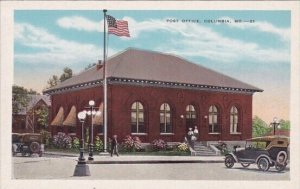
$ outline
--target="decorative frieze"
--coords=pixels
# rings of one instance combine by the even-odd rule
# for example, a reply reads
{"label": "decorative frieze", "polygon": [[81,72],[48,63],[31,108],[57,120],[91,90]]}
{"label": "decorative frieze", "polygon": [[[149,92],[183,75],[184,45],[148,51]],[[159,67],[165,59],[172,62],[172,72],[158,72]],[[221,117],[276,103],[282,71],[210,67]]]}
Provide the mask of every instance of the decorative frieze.
{"label": "decorative frieze", "polygon": [[[224,92],[243,93],[252,94],[255,92],[261,92],[263,91],[250,89],[237,88],[221,86],[202,85],[200,84],[180,83],[174,82],[169,82],[150,80],[137,79],[125,78],[121,78],[109,77],[111,78],[107,78],[107,83],[110,84],[118,84],[139,85],[143,86],[162,87],[178,88],[185,89],[193,89],[197,90],[214,91]],[[93,81],[79,84],[62,88],[46,90],[44,93],[49,94],[54,94],[61,93],[65,91],[70,91],[89,88],[102,85],[102,80],[96,80],[98,81]]]}

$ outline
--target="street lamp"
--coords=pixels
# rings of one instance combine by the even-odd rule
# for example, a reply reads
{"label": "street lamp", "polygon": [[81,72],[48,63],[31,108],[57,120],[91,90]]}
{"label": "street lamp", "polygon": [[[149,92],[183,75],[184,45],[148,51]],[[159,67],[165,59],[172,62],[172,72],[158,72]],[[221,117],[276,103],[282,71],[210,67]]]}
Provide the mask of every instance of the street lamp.
{"label": "street lamp", "polygon": [[86,117],[86,113],[82,112],[79,112],[77,116],[81,123],[82,132],[81,141],[80,155],[78,159],[78,162],[75,168],[73,176],[90,176],[90,171],[88,165],[86,163],[84,156],[84,127],[84,121]]}
{"label": "street lamp", "polygon": [[278,117],[274,117],[273,120],[274,121],[270,123],[270,127],[273,127],[273,135],[275,135],[276,129],[277,128],[281,129],[280,128],[280,123],[277,118]]}
{"label": "street lamp", "polygon": [[81,146],[80,151],[79,162],[77,163],[82,162],[84,164],[86,163],[85,160],[83,153],[84,153],[84,121],[86,117],[86,114],[83,112],[79,112],[77,116],[81,123],[81,134],[82,132],[81,141]]}
{"label": "street lamp", "polygon": [[89,107],[86,107],[87,110],[85,110],[82,112],[86,115],[91,116],[91,138],[89,148],[89,155],[88,160],[94,160],[93,155],[94,146],[93,148],[94,139],[94,134],[93,119],[95,115],[100,115],[101,113],[100,111],[96,111],[97,108],[93,106],[95,106],[95,102],[94,100],[90,100],[89,103]]}

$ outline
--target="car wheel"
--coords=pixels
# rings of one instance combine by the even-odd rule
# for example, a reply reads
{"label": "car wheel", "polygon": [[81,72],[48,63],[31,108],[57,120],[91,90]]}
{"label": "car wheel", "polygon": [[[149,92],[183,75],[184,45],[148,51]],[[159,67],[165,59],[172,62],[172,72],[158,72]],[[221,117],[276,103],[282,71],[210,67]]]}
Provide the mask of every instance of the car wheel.
{"label": "car wheel", "polygon": [[250,166],[250,163],[241,163],[241,165],[245,168]]}
{"label": "car wheel", "polygon": [[234,158],[230,155],[228,156],[226,156],[225,161],[225,166],[228,168],[232,168],[234,165]]}
{"label": "car wheel", "polygon": [[285,163],[287,159],[287,153],[284,151],[280,151],[277,155],[276,161],[277,163],[282,165],[285,164]]}
{"label": "car wheel", "polygon": [[283,171],[286,167],[286,164],[277,164],[276,162],[275,169],[279,172]]}
{"label": "car wheel", "polygon": [[270,167],[270,164],[267,158],[263,157],[259,159],[257,164],[259,169],[263,171],[268,171]]}
{"label": "car wheel", "polygon": [[38,153],[40,149],[40,146],[38,142],[32,142],[30,145],[30,149],[32,153]]}

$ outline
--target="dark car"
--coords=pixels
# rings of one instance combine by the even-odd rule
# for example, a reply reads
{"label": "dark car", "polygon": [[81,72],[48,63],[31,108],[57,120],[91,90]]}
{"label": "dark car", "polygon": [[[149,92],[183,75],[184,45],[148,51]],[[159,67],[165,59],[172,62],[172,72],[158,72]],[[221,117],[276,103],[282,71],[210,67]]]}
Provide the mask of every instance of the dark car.
{"label": "dark car", "polygon": [[267,136],[263,137],[259,137],[246,140],[245,148],[239,148],[236,146],[234,147],[234,151],[230,153],[225,156],[225,166],[228,168],[232,168],[235,163],[241,163],[242,167],[247,167],[253,164],[257,164],[258,168],[263,171],[268,171],[270,167],[276,166],[275,167],[277,171],[283,171],[287,165],[288,157],[289,138],[284,136]]}
{"label": "dark car", "polygon": [[17,133],[13,133],[12,136],[12,155],[14,156],[18,154],[16,153],[21,153],[22,156],[30,155],[30,156],[35,153],[39,155],[41,157],[44,151],[44,146],[42,143],[42,139],[41,134],[33,133],[21,133],[23,134]]}

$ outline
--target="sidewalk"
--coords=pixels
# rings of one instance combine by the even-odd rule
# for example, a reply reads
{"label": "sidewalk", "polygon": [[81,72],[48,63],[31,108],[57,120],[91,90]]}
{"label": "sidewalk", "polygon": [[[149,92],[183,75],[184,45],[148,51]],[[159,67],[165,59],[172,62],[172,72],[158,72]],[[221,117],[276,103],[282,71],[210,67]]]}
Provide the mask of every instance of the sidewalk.
{"label": "sidewalk", "polygon": [[[172,163],[223,163],[224,161],[224,156],[160,156],[152,155],[154,156],[148,155],[125,155],[115,156],[111,157],[110,154],[103,156],[105,155],[100,155],[96,152],[94,155],[94,161],[87,161],[88,165],[89,164],[151,164]],[[79,154],[70,153],[58,152],[45,152],[44,155],[56,156],[60,157],[72,157],[74,158],[79,156]],[[84,154],[86,159],[87,160],[88,156],[87,152]]]}
{"label": "sidewalk", "polygon": [[128,155],[112,156],[114,157],[107,156],[103,156],[95,155],[94,157],[94,161],[88,161],[88,164],[151,164],[172,163],[223,163],[224,161],[224,157],[222,156],[149,156]]}

